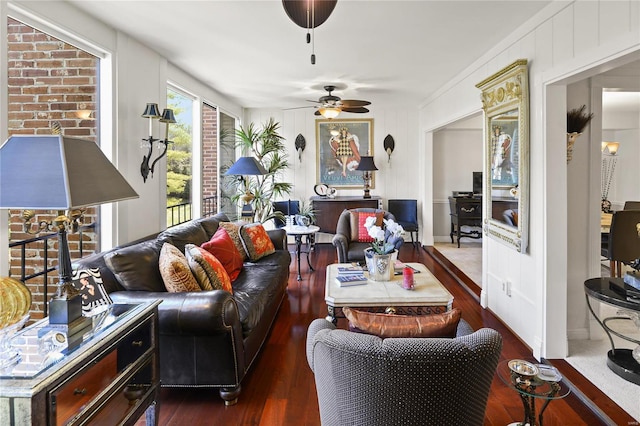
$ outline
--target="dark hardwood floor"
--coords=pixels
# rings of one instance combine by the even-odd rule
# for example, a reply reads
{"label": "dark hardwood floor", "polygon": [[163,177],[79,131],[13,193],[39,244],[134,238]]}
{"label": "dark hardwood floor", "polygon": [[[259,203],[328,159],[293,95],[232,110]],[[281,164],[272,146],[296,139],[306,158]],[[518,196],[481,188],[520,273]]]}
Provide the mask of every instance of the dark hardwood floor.
{"label": "dark hardwood floor", "polygon": [[[329,244],[318,244],[311,260],[317,271],[309,273],[303,260],[303,282],[296,281],[296,265],[292,262],[288,291],[270,335],[262,351],[243,382],[243,388],[237,405],[226,408],[216,389],[162,388],[160,396],[160,425],[320,425],[319,414],[313,375],[306,362],[305,343],[307,328],[312,320],[325,317],[327,313],[324,297],[325,275],[326,265],[336,261],[335,248]],[[491,312],[480,307],[477,300],[479,293],[478,287],[431,247],[419,249],[405,243],[398,258],[407,262],[424,263],[454,296],[454,306],[462,310],[464,319],[475,329],[488,327],[498,330],[503,336],[502,360],[518,358],[533,360],[530,349],[525,345],[499,320]],[[637,422],[562,360],[551,360],[576,389],[565,399],[552,401],[545,412],[544,425],[637,425]],[[497,376],[493,379],[484,425],[503,426],[523,419],[523,408],[517,393],[509,389]],[[343,319],[337,325],[344,327]]]}

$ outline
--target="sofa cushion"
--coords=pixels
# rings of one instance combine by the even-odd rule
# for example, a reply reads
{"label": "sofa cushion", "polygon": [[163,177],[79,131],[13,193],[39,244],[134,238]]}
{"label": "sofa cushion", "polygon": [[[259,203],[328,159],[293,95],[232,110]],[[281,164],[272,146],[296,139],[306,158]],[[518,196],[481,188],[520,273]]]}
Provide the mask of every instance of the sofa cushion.
{"label": "sofa cushion", "polygon": [[457,328],[461,317],[461,311],[455,308],[442,314],[424,315],[403,315],[381,314],[355,310],[348,307],[344,307],[343,312],[349,321],[349,326],[352,331],[358,331],[378,336],[383,338],[396,337],[455,337]]}
{"label": "sofa cushion", "polygon": [[220,227],[224,228],[227,231],[238,251],[242,255],[243,261],[249,259],[242,243],[239,231],[244,222],[220,222]]}
{"label": "sofa cushion", "polygon": [[161,292],[166,291],[158,266],[160,250],[161,246],[158,241],[154,239],[129,246],[121,248],[115,249],[105,255],[105,262],[121,286],[130,291],[142,291]]}
{"label": "sofa cushion", "polygon": [[243,265],[243,257],[232,240],[227,230],[222,227],[220,227],[209,241],[202,244],[201,247],[217,258],[224,267],[231,281],[233,281],[238,277]]}
{"label": "sofa cushion", "polygon": [[190,268],[199,285],[202,290],[224,290],[232,292],[232,287],[230,278],[221,262],[212,254],[203,248],[192,244],[187,244],[185,248],[185,254]]}
{"label": "sofa cushion", "polygon": [[372,242],[375,240],[369,234],[364,225],[367,218],[372,217],[376,217],[376,226],[382,226],[384,212],[380,211],[372,212],[366,212],[350,211],[350,219],[351,241],[364,242]]}
{"label": "sofa cushion", "polygon": [[177,292],[200,291],[200,287],[192,273],[185,255],[177,248],[170,244],[165,242],[162,247],[159,258],[159,265],[160,273],[163,279],[167,291],[172,292]]}
{"label": "sofa cushion", "polygon": [[180,252],[184,252],[185,245],[189,243],[199,245],[208,240],[208,236],[205,230],[198,221],[189,221],[169,228],[159,234],[157,238],[163,243],[167,242],[176,247]]}
{"label": "sofa cushion", "polygon": [[269,236],[261,223],[244,224],[240,229],[240,236],[246,252],[248,254],[249,260],[254,261],[274,253],[275,252],[275,248]]}
{"label": "sofa cushion", "polygon": [[110,298],[103,285],[99,268],[74,270],[72,276],[72,282],[74,287],[80,292],[82,299],[82,311],[85,316],[90,316],[95,315],[109,308],[113,303],[112,299]]}
{"label": "sofa cushion", "polygon": [[218,230],[220,222],[224,219],[224,220],[229,221],[224,214],[218,214],[214,216],[210,216],[202,218],[196,220],[205,231],[207,235],[207,239],[210,239],[215,233]]}

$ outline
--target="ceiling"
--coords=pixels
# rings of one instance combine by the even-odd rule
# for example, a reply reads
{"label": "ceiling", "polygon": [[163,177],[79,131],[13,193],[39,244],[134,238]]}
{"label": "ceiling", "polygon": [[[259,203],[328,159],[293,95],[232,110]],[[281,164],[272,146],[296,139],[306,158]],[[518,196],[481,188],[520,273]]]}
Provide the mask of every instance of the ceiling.
{"label": "ceiling", "polygon": [[416,106],[493,46],[550,3],[542,0],[525,1],[339,0],[331,16],[314,31],[316,65],[310,63],[312,48],[306,41],[306,30],[297,26],[286,15],[281,0],[136,1],[68,0],[74,5],[108,24],[132,36],[170,60],[174,64],[245,108],[290,108],[312,105],[306,99],[316,100],[325,93],[322,88],[325,84],[334,84],[341,88],[334,93],[344,99],[362,99],[371,101],[373,105]]}

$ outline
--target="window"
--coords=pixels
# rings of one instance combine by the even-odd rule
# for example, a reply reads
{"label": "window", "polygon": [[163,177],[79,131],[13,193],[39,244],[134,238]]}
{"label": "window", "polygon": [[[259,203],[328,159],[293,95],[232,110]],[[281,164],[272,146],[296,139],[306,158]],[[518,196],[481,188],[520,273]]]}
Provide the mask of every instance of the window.
{"label": "window", "polygon": [[169,126],[169,137],[170,143],[167,152],[167,226],[172,226],[190,220],[192,216],[192,166],[193,128],[193,98],[170,86],[167,91],[167,107],[174,110],[176,123]]}

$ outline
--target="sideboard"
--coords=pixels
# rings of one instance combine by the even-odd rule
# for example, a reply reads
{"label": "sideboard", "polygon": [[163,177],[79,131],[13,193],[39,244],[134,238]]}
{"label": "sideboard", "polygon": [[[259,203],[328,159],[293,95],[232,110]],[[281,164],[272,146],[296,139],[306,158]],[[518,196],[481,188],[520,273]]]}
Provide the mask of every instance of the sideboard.
{"label": "sideboard", "polygon": [[312,196],[311,201],[316,217],[316,225],[320,227],[320,232],[331,233],[335,233],[336,228],[339,216],[345,209],[364,208],[381,208],[381,197],[377,196],[373,196],[370,198],[366,198],[355,196],[341,196],[333,198],[317,196]]}

